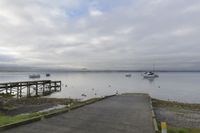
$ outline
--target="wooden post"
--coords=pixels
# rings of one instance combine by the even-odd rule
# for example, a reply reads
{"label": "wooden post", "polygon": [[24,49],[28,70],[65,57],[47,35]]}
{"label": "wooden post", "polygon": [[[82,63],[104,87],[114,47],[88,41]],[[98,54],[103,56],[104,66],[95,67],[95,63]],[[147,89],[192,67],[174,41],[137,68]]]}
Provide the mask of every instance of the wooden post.
{"label": "wooden post", "polygon": [[20,86],[20,93],[19,91],[20,95],[19,93],[21,99],[22,95],[22,86]]}
{"label": "wooden post", "polygon": [[58,83],[54,82],[54,87],[55,85],[54,89],[55,93],[57,90],[57,84]]}
{"label": "wooden post", "polygon": [[27,91],[27,97],[30,97],[31,96],[30,91],[30,85],[27,81],[26,85]]}
{"label": "wooden post", "polygon": [[6,94],[8,94],[8,84],[6,84],[6,89],[5,87],[6,91]]}
{"label": "wooden post", "polygon": [[49,82],[49,93],[51,93],[51,82]]}
{"label": "wooden post", "polygon": [[19,85],[18,83],[17,90],[17,99],[19,99]]}
{"label": "wooden post", "polygon": [[42,89],[43,93],[42,91],[44,97],[45,91],[45,83],[43,81]]}
{"label": "wooden post", "polygon": [[36,96],[38,96],[38,82],[36,82],[36,89],[35,87],[36,91],[35,89],[36,93]]}
{"label": "wooden post", "polygon": [[61,92],[61,81],[59,81],[60,90]]}
{"label": "wooden post", "polygon": [[12,87],[10,87],[10,92],[9,92],[11,96],[12,94]]}

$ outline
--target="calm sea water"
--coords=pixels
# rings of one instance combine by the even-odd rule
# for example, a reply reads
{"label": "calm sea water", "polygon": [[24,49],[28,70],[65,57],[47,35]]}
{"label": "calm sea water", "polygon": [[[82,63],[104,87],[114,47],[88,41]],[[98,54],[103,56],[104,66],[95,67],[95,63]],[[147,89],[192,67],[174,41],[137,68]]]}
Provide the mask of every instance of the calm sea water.
{"label": "calm sea water", "polygon": [[[45,73],[41,74],[41,79],[60,80],[62,81],[62,92],[52,94],[50,97],[63,98],[71,98],[86,99],[96,97],[98,97],[115,94],[116,92],[121,93],[149,93],[152,97],[161,99],[166,100],[172,100],[181,102],[196,103],[200,103],[200,73],[191,73],[187,72],[183,73],[178,72],[164,73],[158,73],[160,77],[153,80],[143,79],[140,73],[132,73],[132,78],[125,77],[125,73],[120,72],[120,73],[115,72],[111,73],[92,73],[87,72],[83,73],[73,72],[66,73],[51,73],[51,77],[45,77]],[[31,80],[27,77],[32,73],[17,72],[13,73],[8,73],[2,72],[4,73],[0,73],[0,82],[7,82],[18,81]],[[82,96],[83,93],[87,96]]]}

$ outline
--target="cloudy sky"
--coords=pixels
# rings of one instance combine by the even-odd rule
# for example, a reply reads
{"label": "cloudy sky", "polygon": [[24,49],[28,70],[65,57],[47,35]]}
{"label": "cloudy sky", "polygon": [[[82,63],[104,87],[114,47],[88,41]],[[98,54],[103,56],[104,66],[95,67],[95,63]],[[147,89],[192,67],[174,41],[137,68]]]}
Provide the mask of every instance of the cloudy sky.
{"label": "cloudy sky", "polygon": [[77,68],[100,69],[142,69],[151,68],[154,63],[157,69],[167,69],[171,70],[182,69],[200,69],[200,0],[0,0],[0,65],[45,67],[54,68]]}

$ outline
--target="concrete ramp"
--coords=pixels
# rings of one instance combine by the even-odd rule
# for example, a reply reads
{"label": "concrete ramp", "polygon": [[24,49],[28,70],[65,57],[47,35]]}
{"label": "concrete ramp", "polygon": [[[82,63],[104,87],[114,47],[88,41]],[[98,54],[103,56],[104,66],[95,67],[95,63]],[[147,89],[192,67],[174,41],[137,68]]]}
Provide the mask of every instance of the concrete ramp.
{"label": "concrete ramp", "polygon": [[37,122],[22,126],[2,132],[5,133],[155,133],[152,120],[150,104],[150,96],[143,94],[128,94],[126,95],[122,95],[111,97],[107,99],[94,103],[72,111],[67,113],[62,114],[54,117]]}

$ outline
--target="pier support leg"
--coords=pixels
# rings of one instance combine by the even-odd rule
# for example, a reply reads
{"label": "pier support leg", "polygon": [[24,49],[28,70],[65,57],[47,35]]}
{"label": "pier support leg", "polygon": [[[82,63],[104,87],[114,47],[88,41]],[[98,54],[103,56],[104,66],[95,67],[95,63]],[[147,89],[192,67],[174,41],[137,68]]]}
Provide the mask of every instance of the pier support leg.
{"label": "pier support leg", "polygon": [[5,90],[6,88],[6,94],[8,94],[8,86],[7,84]]}
{"label": "pier support leg", "polygon": [[59,82],[60,90],[61,92],[61,81]]}
{"label": "pier support leg", "polygon": [[44,97],[45,94],[45,84],[43,82],[42,89],[42,93]]}
{"label": "pier support leg", "polygon": [[19,99],[19,85],[17,88],[17,99]]}
{"label": "pier support leg", "polygon": [[32,96],[30,94],[30,86],[27,82],[27,97],[28,97]]}
{"label": "pier support leg", "polygon": [[19,93],[20,99],[22,96],[22,87],[20,87]]}
{"label": "pier support leg", "polygon": [[10,89],[10,93],[9,91],[10,95],[12,95],[12,86]]}
{"label": "pier support leg", "polygon": [[58,83],[54,82],[54,90],[56,93],[57,89],[57,84]]}
{"label": "pier support leg", "polygon": [[49,93],[51,93],[51,81],[49,84]]}
{"label": "pier support leg", "polygon": [[35,89],[36,93],[36,96],[38,96],[38,83],[36,81],[36,89],[35,87],[36,91]]}

